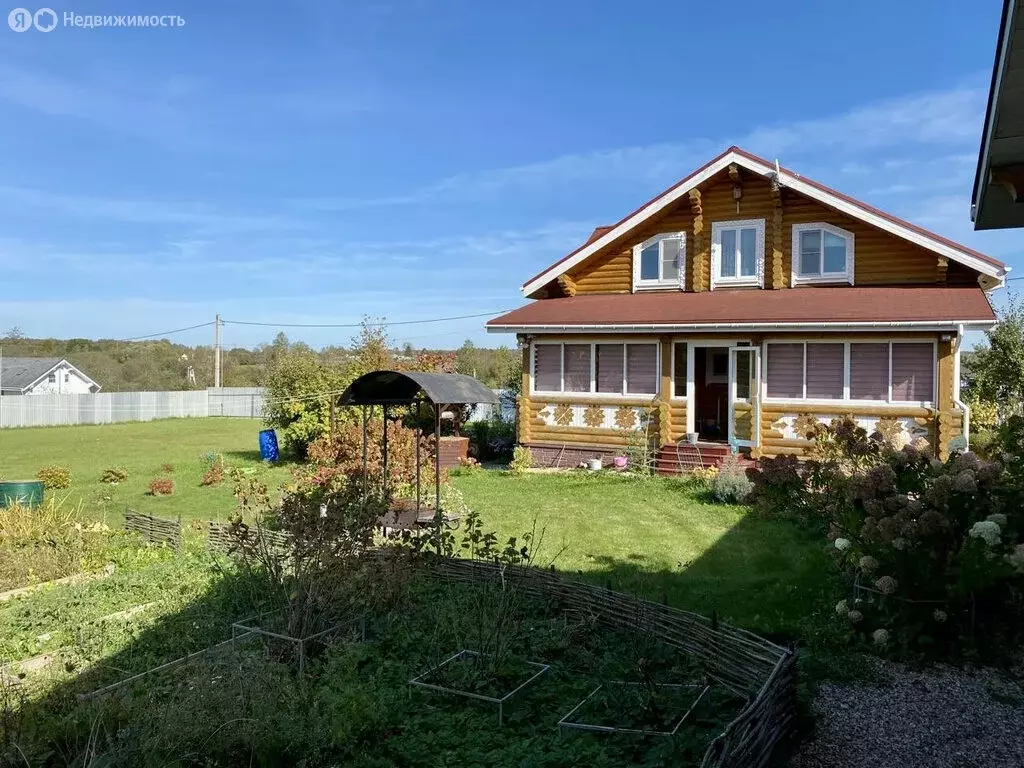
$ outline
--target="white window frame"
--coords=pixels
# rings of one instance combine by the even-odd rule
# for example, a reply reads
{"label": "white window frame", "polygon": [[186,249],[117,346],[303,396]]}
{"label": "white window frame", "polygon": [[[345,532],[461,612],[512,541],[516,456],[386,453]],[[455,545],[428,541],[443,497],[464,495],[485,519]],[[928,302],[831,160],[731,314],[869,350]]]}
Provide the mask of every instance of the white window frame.
{"label": "white window frame", "polygon": [[[755,219],[712,222],[711,272],[711,288],[731,286],[742,287],[763,287],[764,283],[765,236],[766,223],[764,218]],[[751,276],[742,276],[724,277],[720,276],[721,260],[721,245],[722,233],[727,230],[738,230],[755,228],[755,274]],[[739,271],[741,262],[738,257],[737,262],[737,268]],[[737,233],[737,244],[740,239]]]}
{"label": "white window frame", "polygon": [[[671,346],[670,365],[670,382],[669,399],[673,400],[684,401],[689,399],[689,382],[692,377],[689,367],[691,363],[689,346],[691,342],[687,340],[674,340],[669,342]],[[683,383],[685,394],[681,395],[676,395],[676,361],[677,347],[680,343],[686,345],[684,352],[686,358],[687,372],[687,378]]]}
{"label": "white window frame", "polygon": [[[909,406],[935,408],[937,401],[938,377],[938,342],[934,339],[850,339],[838,338],[830,340],[793,338],[793,339],[766,341],[762,342],[762,400],[767,403],[783,404],[788,403],[841,406],[846,405]],[[928,344],[932,344],[933,377],[931,399],[923,401],[905,401],[892,399],[892,353],[893,345],[902,344]],[[860,343],[887,344],[889,348],[886,399],[853,399],[850,395],[851,371],[851,356],[850,345]],[[844,370],[843,397],[840,399],[806,398],[807,376],[807,348],[808,344],[842,344],[844,348],[843,366]],[[769,347],[777,344],[801,344],[803,348],[803,381],[801,397],[769,397],[767,393],[768,383],[768,367]]]}
{"label": "white window frame", "polygon": [[[791,260],[791,285],[795,286],[805,284],[845,282],[854,285],[855,237],[852,232],[824,222],[793,224],[792,231]],[[803,275],[799,274],[801,232],[822,231],[821,248],[821,265],[824,269],[824,236],[826,232],[845,240],[847,244],[847,257],[844,271],[809,275]]]}
{"label": "white window frame", "polygon": [[[532,341],[530,348],[530,394],[545,397],[570,399],[574,397],[603,398],[614,401],[656,399],[660,392],[648,393],[625,393],[628,355],[624,347],[622,378],[624,391],[616,393],[596,392],[596,344],[648,345],[655,347],[656,363],[656,390],[660,389],[661,381],[661,348],[660,341],[641,338],[610,339],[583,338],[555,341]],[[589,390],[581,391],[564,391],[565,381],[564,345],[587,345],[591,346],[590,359],[590,383]],[[537,390],[536,386],[535,365],[535,354],[537,346],[555,346],[564,347],[560,351],[560,391]]]}
{"label": "white window frame", "polygon": [[[685,291],[686,281],[687,256],[686,249],[686,231],[661,233],[652,237],[633,247],[633,291],[673,288]],[[679,278],[662,278],[663,258],[661,242],[665,240],[675,238],[679,239]],[[644,249],[658,242],[658,259],[659,279],[641,279],[641,254]]]}

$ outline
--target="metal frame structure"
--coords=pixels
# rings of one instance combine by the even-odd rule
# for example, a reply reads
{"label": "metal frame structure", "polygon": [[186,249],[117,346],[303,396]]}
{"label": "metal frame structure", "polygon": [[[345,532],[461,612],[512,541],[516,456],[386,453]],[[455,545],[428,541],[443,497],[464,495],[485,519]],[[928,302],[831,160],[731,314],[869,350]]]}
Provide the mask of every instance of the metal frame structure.
{"label": "metal frame structure", "polygon": [[480,657],[482,654],[476,651],[464,649],[407,682],[412,685],[431,690],[458,695],[464,697],[498,704],[498,722],[499,726],[503,725],[503,711],[504,703],[550,669],[550,665],[535,662],[523,661],[527,665],[538,668],[538,671],[510,692],[501,697],[493,697],[429,683],[423,682],[423,679],[443,668],[447,665],[468,656]]}
{"label": "metal frame structure", "polygon": [[[434,497],[435,523],[438,528],[444,523],[440,497],[440,469],[441,417],[446,407],[478,403],[495,404],[500,401],[497,395],[473,377],[460,374],[405,372],[378,370],[363,375],[352,382],[338,400],[341,406],[362,406],[362,466],[364,479],[368,471],[368,424],[371,406],[381,406],[384,426],[382,438],[382,469],[385,497],[390,503],[388,437],[387,427],[390,406],[402,406],[421,408],[428,403],[432,406],[434,418]],[[422,465],[421,448],[422,429],[416,427],[416,513],[418,519],[423,504],[421,478]]]}
{"label": "metal frame structure", "polygon": [[559,720],[558,725],[561,728],[609,733],[633,734],[647,736],[675,736],[680,728],[703,698],[710,692],[710,685],[690,684],[657,684],[655,688],[700,689],[700,691],[687,710],[677,722],[671,731],[663,731],[614,727],[573,721],[569,719],[605,687],[615,685],[627,687],[639,686],[640,683],[615,681],[599,685],[586,697],[582,700],[571,710]]}

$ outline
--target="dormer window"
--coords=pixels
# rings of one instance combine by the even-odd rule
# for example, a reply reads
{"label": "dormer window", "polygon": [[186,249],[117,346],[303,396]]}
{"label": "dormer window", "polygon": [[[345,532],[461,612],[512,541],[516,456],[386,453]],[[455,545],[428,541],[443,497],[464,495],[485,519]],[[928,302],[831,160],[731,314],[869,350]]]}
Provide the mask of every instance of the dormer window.
{"label": "dormer window", "polygon": [[729,286],[748,287],[763,287],[765,219],[734,221],[718,222],[712,223],[712,288]]}
{"label": "dormer window", "polygon": [[686,239],[685,232],[659,234],[633,247],[634,290],[658,288],[673,288],[681,290],[685,287],[685,255]]}
{"label": "dormer window", "polygon": [[793,225],[792,265],[792,285],[819,283],[854,282],[854,234],[830,224],[819,223]]}

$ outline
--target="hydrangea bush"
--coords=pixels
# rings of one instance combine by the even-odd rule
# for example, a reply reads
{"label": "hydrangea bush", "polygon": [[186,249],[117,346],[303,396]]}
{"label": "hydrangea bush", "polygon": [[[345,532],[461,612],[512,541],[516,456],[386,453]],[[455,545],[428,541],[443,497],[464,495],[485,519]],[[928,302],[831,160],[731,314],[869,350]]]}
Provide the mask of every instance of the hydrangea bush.
{"label": "hydrangea bush", "polygon": [[836,605],[837,620],[848,623],[853,633],[873,645],[898,650],[914,650],[1012,646],[1024,631],[1024,538],[1022,425],[1004,428],[999,460],[986,461],[969,452],[955,453],[944,463],[912,445],[896,450],[847,419],[814,428],[815,456],[804,462],[790,456],[762,460],[760,470],[753,473],[756,505],[763,515],[793,517],[818,530],[826,539],[836,565],[848,580],[852,596]]}

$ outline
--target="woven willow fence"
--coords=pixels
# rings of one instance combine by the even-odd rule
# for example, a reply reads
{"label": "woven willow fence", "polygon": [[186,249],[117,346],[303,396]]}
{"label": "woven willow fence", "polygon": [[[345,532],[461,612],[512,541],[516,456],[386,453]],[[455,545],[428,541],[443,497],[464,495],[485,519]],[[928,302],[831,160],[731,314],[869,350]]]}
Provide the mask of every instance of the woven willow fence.
{"label": "woven willow fence", "polygon": [[[603,625],[619,631],[642,632],[691,655],[702,663],[710,677],[748,700],[748,704],[710,745],[701,763],[702,768],[748,768],[767,765],[774,748],[787,734],[795,716],[795,654],[752,633],[715,622],[701,615],[672,608],[626,594],[568,579],[554,572],[522,567],[511,567],[504,570],[504,579],[513,581],[530,596],[555,601],[563,608],[593,615]],[[443,558],[430,561],[429,567],[439,576],[450,581],[474,584],[492,581],[499,575],[499,567],[490,563]]]}
{"label": "woven willow fence", "polygon": [[129,509],[125,514],[125,530],[139,534],[148,542],[160,544],[166,544],[175,549],[181,549],[182,533],[180,520],[159,518]]}
{"label": "woven willow fence", "polygon": [[[227,523],[212,521],[207,521],[207,547],[212,551],[227,553],[232,552],[237,543],[230,533],[231,525]],[[291,545],[289,534],[283,532],[252,528],[249,533],[255,546],[262,546],[270,550],[276,550],[287,553]]]}

